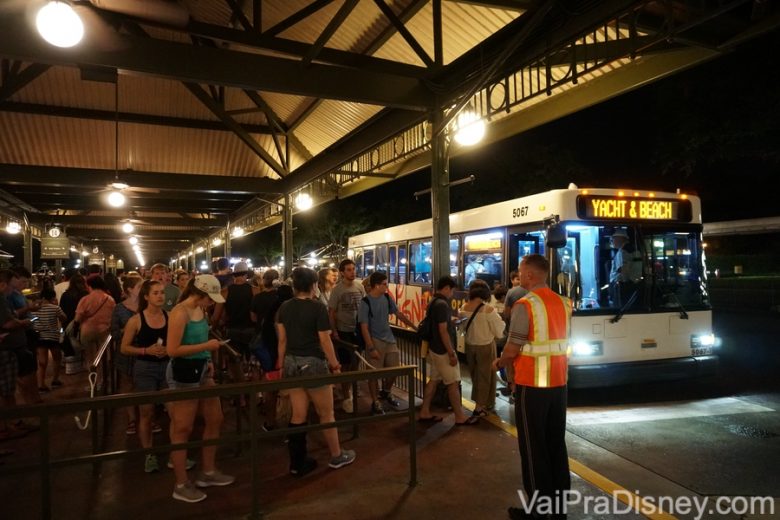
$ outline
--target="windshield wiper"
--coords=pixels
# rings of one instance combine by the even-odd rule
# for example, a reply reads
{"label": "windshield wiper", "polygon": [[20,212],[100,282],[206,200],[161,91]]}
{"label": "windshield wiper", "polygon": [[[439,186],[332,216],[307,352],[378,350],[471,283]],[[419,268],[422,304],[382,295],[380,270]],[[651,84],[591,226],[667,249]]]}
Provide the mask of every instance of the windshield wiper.
{"label": "windshield wiper", "polygon": [[689,317],[681,302],[674,291],[672,291],[668,293],[663,296],[671,296],[672,298],[678,306],[680,310],[680,318],[683,319],[689,319]]}
{"label": "windshield wiper", "polygon": [[620,321],[628,308],[633,304],[637,297],[639,293],[638,287],[632,294],[626,303],[622,306],[618,312],[610,321],[612,323],[616,323]]}

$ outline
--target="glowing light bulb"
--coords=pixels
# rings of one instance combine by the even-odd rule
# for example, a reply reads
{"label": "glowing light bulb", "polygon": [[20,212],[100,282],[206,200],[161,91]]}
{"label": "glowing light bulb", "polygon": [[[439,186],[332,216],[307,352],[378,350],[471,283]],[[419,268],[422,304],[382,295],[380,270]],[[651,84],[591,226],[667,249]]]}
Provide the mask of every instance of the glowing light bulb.
{"label": "glowing light bulb", "polygon": [[134,231],[134,227],[131,223],[127,222],[128,223],[124,223],[122,227],[123,232],[128,233],[128,234],[133,232]]}
{"label": "glowing light bulb", "polygon": [[108,202],[111,206],[116,207],[120,207],[124,205],[126,201],[125,196],[121,192],[117,191],[112,191],[108,197]]}
{"label": "glowing light bulb", "polygon": [[53,45],[59,47],[66,48],[74,46],[80,42],[84,34],[84,26],[80,18],[70,5],[61,1],[51,1],[40,9],[36,17],[36,26],[39,33],[44,40]]}

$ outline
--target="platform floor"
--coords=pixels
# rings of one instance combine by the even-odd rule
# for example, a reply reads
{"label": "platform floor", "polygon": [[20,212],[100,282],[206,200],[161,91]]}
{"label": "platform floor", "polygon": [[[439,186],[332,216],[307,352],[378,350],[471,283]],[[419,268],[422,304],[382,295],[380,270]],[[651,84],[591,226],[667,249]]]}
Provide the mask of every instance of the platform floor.
{"label": "platform floor", "polygon": [[[517,492],[521,487],[520,461],[508,401],[502,398],[496,414],[472,427],[455,426],[452,414],[440,409],[436,413],[445,417],[443,422],[432,425],[417,424],[417,485],[409,486],[410,474],[407,418],[400,417],[377,423],[361,425],[358,438],[352,438],[352,427],[341,428],[340,435],[344,446],[357,451],[356,463],[335,471],[327,468],[328,454],[322,436],[316,432],[309,435],[310,454],[318,460],[319,468],[301,479],[288,475],[288,451],[281,437],[260,439],[261,450],[259,500],[266,519],[309,518],[368,519],[400,519],[507,518],[507,506],[520,504]],[[234,447],[221,447],[217,461],[222,470],[237,477],[235,485],[207,489],[208,499],[194,505],[172,500],[173,472],[163,467],[160,473],[144,474],[142,457],[102,463],[95,474],[91,465],[52,470],[54,519],[136,519],[150,516],[163,519],[246,518],[252,507],[248,447],[238,450]],[[41,517],[40,484],[38,474],[4,475],[0,466],[0,518],[24,519]],[[72,415],[55,418],[51,451],[56,456],[76,456],[90,453],[90,433],[77,429]],[[35,431],[22,438],[0,442],[0,449],[15,452],[0,458],[1,465],[34,462],[41,448],[39,435]],[[125,435],[125,414],[116,411],[106,442],[108,449],[138,448],[137,437]],[[44,396],[45,401],[84,396],[85,374],[64,376],[65,388]],[[573,488],[586,496],[607,496],[602,490],[573,473]],[[236,431],[236,408],[226,403],[224,431]],[[369,414],[368,391],[362,386],[358,414]],[[164,432],[154,436],[161,445],[167,440],[167,415],[158,414]],[[569,518],[591,518],[573,505]],[[464,382],[464,396],[469,396],[468,380]],[[337,405],[337,418],[347,417]],[[627,518],[643,518],[632,513]]]}

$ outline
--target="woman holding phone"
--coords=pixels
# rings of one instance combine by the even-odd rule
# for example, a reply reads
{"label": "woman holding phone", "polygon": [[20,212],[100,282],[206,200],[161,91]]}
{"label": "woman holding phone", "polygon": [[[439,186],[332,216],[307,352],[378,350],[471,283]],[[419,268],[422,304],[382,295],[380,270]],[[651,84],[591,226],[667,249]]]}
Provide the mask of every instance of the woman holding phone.
{"label": "woman holding phone", "polygon": [[[164,343],[167,337],[168,315],[162,308],[165,302],[164,287],[158,282],[146,279],[140,287],[140,295],[137,305],[138,312],[129,319],[125,326],[121,342],[121,353],[126,356],[135,356],[132,374],[134,390],[139,392],[158,391],[166,387],[166,368],[168,360],[167,351]],[[154,404],[144,404],[139,406],[140,418],[138,425],[139,440],[143,448],[152,448],[152,423],[154,412]],[[156,455],[147,454],[144,469],[148,473],[160,471]]]}
{"label": "woman holding phone", "polygon": [[[173,389],[192,388],[214,385],[211,353],[220,347],[220,342],[214,339],[208,339],[209,326],[205,311],[213,302],[224,303],[219,282],[213,275],[204,274],[192,278],[180,298],[180,303],[173,308],[169,314],[166,350],[171,359],[166,371],[168,386]],[[223,416],[219,397],[201,399],[172,401],[168,406],[171,419],[170,434],[172,444],[188,442],[196,415],[200,411],[205,421],[203,440],[219,439]],[[225,486],[234,482],[235,478],[216,469],[215,462],[217,445],[202,447],[202,470],[193,484],[189,481],[186,471],[186,451],[180,450],[171,452],[176,484],[172,495],[174,499],[189,502],[199,502],[207,497],[198,487]]]}

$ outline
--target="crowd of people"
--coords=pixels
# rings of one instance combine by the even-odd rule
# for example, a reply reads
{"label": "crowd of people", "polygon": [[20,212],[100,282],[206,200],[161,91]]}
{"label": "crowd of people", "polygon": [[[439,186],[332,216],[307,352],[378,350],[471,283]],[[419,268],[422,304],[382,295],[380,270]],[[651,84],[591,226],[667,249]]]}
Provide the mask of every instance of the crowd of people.
{"label": "crowd of people", "polygon": [[[258,277],[241,261],[231,269],[224,258],[210,274],[191,275],[156,263],[147,273],[127,272],[119,278],[96,268],[86,272],[65,269],[63,282],[43,285],[37,300],[29,300],[22,292],[32,277],[23,267],[0,271],[0,343],[0,393],[4,406],[15,406],[17,392],[26,404],[41,403],[41,394],[60,389],[63,356],[72,356],[78,345],[90,363],[110,333],[115,340],[112,361],[119,393],[214,386],[218,370],[234,382],[246,380],[244,369],[249,359],[259,364],[261,377],[271,380],[359,370],[358,357],[372,368],[400,366],[400,353],[388,319],[392,316],[411,329],[417,328],[388,294],[388,275],[376,271],[360,283],[351,259],[318,272],[297,266],[288,280],[282,282],[277,271],[269,268]],[[522,260],[519,271],[511,273],[512,288],[491,287],[478,277],[469,284],[467,301],[455,312],[451,302],[457,283],[447,275],[438,281],[426,312],[432,328],[426,356],[430,369],[418,418],[421,423],[437,423],[444,419],[431,411],[434,394],[443,387],[457,426],[473,426],[495,409],[497,371],[501,371],[514,398],[517,424],[524,426],[520,444],[524,486],[529,495],[537,492],[552,496],[569,485],[566,451],[563,435],[565,422],[566,342],[572,302],[552,292],[544,283],[550,268],[543,256],[531,255]],[[290,474],[300,478],[315,469],[318,463],[307,451],[307,433],[299,429],[307,424],[311,404],[321,423],[334,422],[334,385],[296,388],[286,391],[291,407],[287,439]],[[197,464],[182,450],[172,451],[166,464],[174,473],[173,499],[195,503],[207,498],[201,488],[231,485],[235,479],[216,468],[216,445],[203,446],[198,474],[192,481],[187,472]],[[198,413],[204,419],[203,440],[218,439],[224,418],[219,397],[170,401],[166,404],[171,444],[188,442]],[[127,435],[137,435],[142,448],[152,448],[153,434],[164,430],[152,404],[126,409]],[[370,381],[371,414],[382,414],[401,405],[393,393],[394,380]],[[468,417],[461,404],[459,366],[456,333],[464,336],[465,354],[471,377],[474,409]],[[336,470],[355,461],[357,453],[341,446],[336,428],[322,430],[330,455],[328,466]],[[276,391],[263,396],[264,430],[278,428]],[[26,434],[37,427],[21,421],[0,425],[0,440]],[[350,384],[341,387],[341,410],[353,414],[355,398]],[[160,471],[160,461],[151,453],[143,461],[146,473]],[[78,323],[77,346],[61,332]],[[510,518],[525,518],[528,513],[510,507]],[[231,355],[213,356],[224,346]]]}

